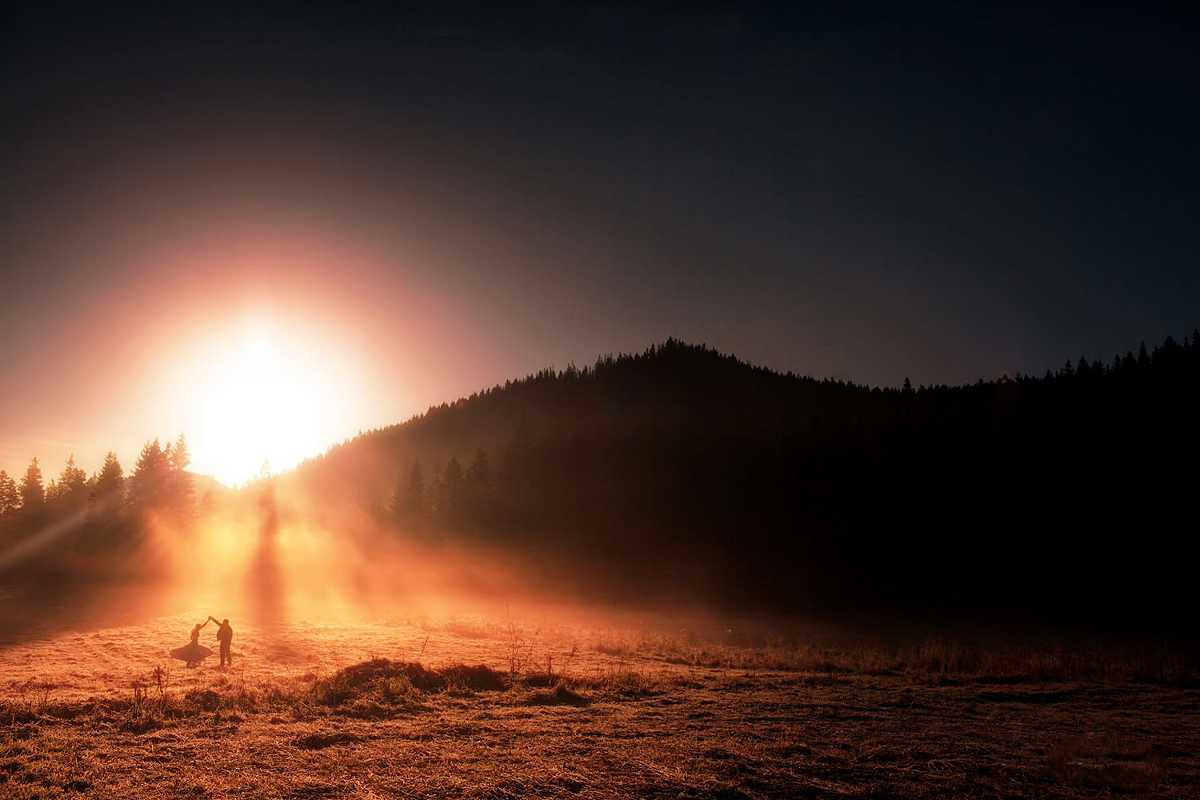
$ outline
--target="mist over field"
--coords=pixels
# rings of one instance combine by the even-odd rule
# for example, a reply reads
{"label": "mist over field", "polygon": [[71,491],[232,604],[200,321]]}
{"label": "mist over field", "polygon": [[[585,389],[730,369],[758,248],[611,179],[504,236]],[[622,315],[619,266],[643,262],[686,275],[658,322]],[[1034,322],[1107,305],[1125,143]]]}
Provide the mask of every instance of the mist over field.
{"label": "mist over field", "polygon": [[[1172,403],[1176,392],[1194,396],[1200,335],[1122,360],[967,387],[876,389],[774,373],[674,340],[639,355],[603,358],[592,368],[538,373],[351,440],[292,470],[232,488],[190,472],[187,439],[148,443],[128,476],[113,456],[90,478],[71,461],[39,494],[32,463],[4,517],[1,655],[4,785],[20,798],[94,791],[103,794],[224,796],[252,784],[255,793],[302,797],[378,792],[401,795],[790,796],[797,792],[868,794],[885,785],[910,796],[1017,794],[1069,797],[1095,790],[1184,796],[1200,777],[1192,704],[1200,658],[1190,638],[1173,636],[1185,585],[1138,574],[1152,550],[1097,552],[1097,538],[1140,518],[1150,542],[1187,495],[1161,475],[1155,510],[1136,492],[1109,495],[1101,507],[1059,502],[1097,479],[1132,480],[1146,425],[1170,427],[1181,444],[1197,435],[1189,417],[1148,418],[1094,446],[1091,426],[1031,453],[1021,442],[1073,419]],[[1014,471],[1052,470],[1060,478],[1024,493],[1022,510],[1004,510]],[[1019,517],[1024,524],[982,563],[961,542],[997,536]],[[240,766],[236,777],[199,755],[210,737]],[[222,619],[231,623],[232,646],[216,665]]]}

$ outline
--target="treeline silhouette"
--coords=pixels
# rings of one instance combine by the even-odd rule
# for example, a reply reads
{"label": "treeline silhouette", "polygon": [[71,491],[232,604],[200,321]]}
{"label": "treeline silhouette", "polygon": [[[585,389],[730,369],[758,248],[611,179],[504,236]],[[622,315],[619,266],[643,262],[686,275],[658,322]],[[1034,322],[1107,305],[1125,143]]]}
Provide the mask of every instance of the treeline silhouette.
{"label": "treeline silhouette", "polygon": [[[638,355],[605,356],[592,367],[545,371],[439,406],[402,424],[366,433],[272,481],[281,498],[305,496],[316,522],[338,536],[364,510],[386,534],[430,544],[453,542],[540,566],[543,588],[569,587],[614,600],[641,602],[684,594],[742,608],[892,611],[1026,610],[1067,619],[1170,621],[1187,617],[1193,568],[1189,558],[1200,426],[1200,332],[1103,362],[1083,358],[1040,376],[1017,375],[968,385],[880,388],[774,372],[673,338]],[[113,453],[90,478],[71,460],[47,483],[35,458],[19,480],[0,472],[0,569],[44,578],[144,574],[149,524],[179,536],[203,509],[182,437],[173,444],[148,443],[128,477]]]}
{"label": "treeline silhouette", "polygon": [[290,479],[318,499],[364,506],[400,535],[484,543],[552,564],[576,584],[589,574],[605,593],[630,599],[690,589],[733,605],[820,609],[1026,609],[1075,619],[1178,614],[1189,594],[1191,564],[1182,554],[1191,533],[1200,391],[1200,332],[1103,362],[1081,358],[1043,376],[1017,375],[968,385],[883,388],[778,373],[673,338],[638,355],[606,356],[589,368],[544,371],[430,410],[404,424],[369,432],[302,466]]}
{"label": "treeline silhouette", "polygon": [[180,435],[175,442],[162,445],[157,438],[143,447],[133,471],[128,477],[114,452],[108,452],[100,469],[89,477],[70,455],[60,474],[46,482],[37,456],[32,459],[19,482],[0,469],[0,576],[16,567],[22,576],[48,580],[83,580],[122,577],[144,577],[151,568],[141,547],[150,524],[164,524],[176,531],[184,530],[197,513],[193,474],[187,471],[190,459],[184,436]]}

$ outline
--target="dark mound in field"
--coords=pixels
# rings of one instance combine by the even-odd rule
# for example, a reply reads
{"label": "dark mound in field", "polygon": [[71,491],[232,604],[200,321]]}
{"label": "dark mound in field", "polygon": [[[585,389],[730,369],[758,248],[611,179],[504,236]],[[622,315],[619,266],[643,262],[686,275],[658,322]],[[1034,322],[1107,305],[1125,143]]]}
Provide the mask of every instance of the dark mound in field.
{"label": "dark mound in field", "polygon": [[566,705],[578,707],[589,705],[591,700],[587,697],[574,691],[560,683],[552,689],[532,692],[523,700],[524,704],[537,706],[546,705]]}
{"label": "dark mound in field", "polygon": [[469,689],[475,691],[498,691],[507,688],[504,676],[484,665],[455,665],[439,670],[431,670],[416,662],[398,662],[385,659],[372,659],[343,669],[326,679],[317,681],[313,689],[317,701],[325,705],[339,706],[361,699],[369,699],[385,705],[394,705],[414,702],[418,694],[438,692],[451,688]]}
{"label": "dark mound in field", "polygon": [[484,665],[469,666],[465,665],[456,665],[443,669],[440,673],[447,681],[450,686],[464,688],[476,691],[501,691],[507,688],[507,684],[503,675]]}
{"label": "dark mound in field", "polygon": [[221,696],[215,691],[208,689],[202,690],[191,690],[186,693],[184,698],[187,703],[200,709],[206,711],[215,711],[220,707],[221,701]]}

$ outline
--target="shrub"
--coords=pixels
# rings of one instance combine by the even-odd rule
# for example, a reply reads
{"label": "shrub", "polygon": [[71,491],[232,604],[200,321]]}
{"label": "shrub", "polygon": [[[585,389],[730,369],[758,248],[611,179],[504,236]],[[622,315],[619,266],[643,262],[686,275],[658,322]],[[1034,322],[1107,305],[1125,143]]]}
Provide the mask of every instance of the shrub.
{"label": "shrub", "polygon": [[524,698],[523,703],[527,705],[566,705],[578,707],[589,705],[591,702],[590,698],[580,694],[569,688],[564,683],[560,683],[551,690],[540,690],[532,692]]}
{"label": "shrub", "polygon": [[473,691],[497,691],[506,688],[504,676],[484,665],[454,665],[439,671],[428,669],[416,662],[396,662],[386,659],[373,659],[344,668],[328,678],[315,680],[312,692],[317,702],[329,706],[340,706],[362,699],[385,705],[395,705],[414,702],[417,694],[443,691],[450,688]]}

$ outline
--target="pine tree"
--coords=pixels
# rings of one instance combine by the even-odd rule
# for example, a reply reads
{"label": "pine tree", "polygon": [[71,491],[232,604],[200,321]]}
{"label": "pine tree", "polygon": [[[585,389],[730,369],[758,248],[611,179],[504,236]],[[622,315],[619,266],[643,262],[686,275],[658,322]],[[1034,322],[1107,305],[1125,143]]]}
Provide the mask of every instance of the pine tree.
{"label": "pine tree", "polygon": [[20,486],[20,494],[23,508],[31,511],[41,507],[45,500],[45,493],[42,474],[37,457],[34,457],[27,469]]}
{"label": "pine tree", "polygon": [[449,496],[451,505],[454,505],[462,493],[462,465],[455,456],[451,456],[450,461],[446,462],[446,469],[442,476],[446,486],[446,492]]}
{"label": "pine tree", "polygon": [[404,516],[404,500],[403,481],[398,480],[393,488],[387,507],[387,511],[394,517],[401,518]]}
{"label": "pine tree", "polygon": [[408,472],[408,485],[404,491],[404,511],[410,515],[416,516],[425,511],[425,476],[421,469],[421,462],[414,460],[413,469]]}
{"label": "pine tree", "polygon": [[473,460],[467,470],[463,487],[463,494],[460,510],[478,523],[486,518],[490,502],[491,467],[486,451],[479,447],[475,453]]}
{"label": "pine tree", "polygon": [[460,462],[453,455],[447,463],[440,477],[436,483],[435,494],[438,514],[447,514],[456,513],[461,507],[463,479],[463,472]]}
{"label": "pine tree", "polygon": [[0,470],[0,515],[11,513],[19,509],[21,505],[21,498],[15,482],[4,470]]}
{"label": "pine tree", "polygon": [[190,464],[190,454],[187,447],[185,436],[181,433],[177,438],[173,447],[168,446],[168,458],[173,469],[179,471],[185,470]]}
{"label": "pine tree", "polygon": [[114,452],[109,451],[106,455],[101,469],[96,478],[95,489],[95,496],[99,499],[106,499],[110,497],[119,496],[123,489],[124,483],[123,470]]}
{"label": "pine tree", "polygon": [[156,509],[161,506],[165,497],[169,473],[169,466],[167,454],[157,438],[143,447],[133,473],[130,478],[130,501],[136,506],[144,510]]}
{"label": "pine tree", "polygon": [[57,481],[58,495],[64,497],[69,497],[82,492],[86,486],[87,476],[83,469],[77,467],[73,454],[68,459]]}
{"label": "pine tree", "polygon": [[166,457],[169,469],[169,502],[176,511],[186,516],[192,512],[194,504],[194,489],[191,475],[186,469],[190,463],[190,456],[184,436],[181,432],[173,446],[167,446]]}
{"label": "pine tree", "polygon": [[486,451],[481,448],[477,449],[473,460],[467,471],[466,477],[471,484],[478,486],[486,486],[490,481],[490,467],[488,457]]}
{"label": "pine tree", "polygon": [[428,507],[430,511],[436,514],[442,513],[446,508],[446,497],[445,484],[441,475],[435,470],[427,493],[428,499]]}
{"label": "pine tree", "polygon": [[409,517],[419,516],[425,509],[425,492],[423,472],[419,461],[414,461],[406,481],[397,486],[396,493],[393,500],[393,510],[402,516]]}

